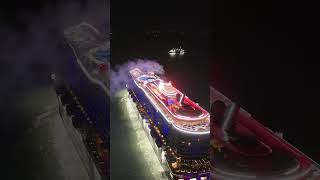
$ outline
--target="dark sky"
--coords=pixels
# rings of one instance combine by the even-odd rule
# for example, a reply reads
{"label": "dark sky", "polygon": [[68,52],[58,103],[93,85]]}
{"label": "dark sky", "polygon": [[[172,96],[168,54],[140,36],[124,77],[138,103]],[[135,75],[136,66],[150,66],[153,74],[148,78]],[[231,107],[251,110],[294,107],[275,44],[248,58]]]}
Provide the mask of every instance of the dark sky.
{"label": "dark sky", "polygon": [[211,13],[210,33],[211,37],[210,42],[212,52],[210,57],[212,64],[212,84],[225,94],[238,102],[261,122],[272,129],[284,132],[284,137],[296,146],[320,162],[320,146],[316,143],[317,133],[319,129],[319,117],[318,103],[320,98],[318,85],[319,79],[319,35],[319,30],[317,22],[319,18],[315,5],[304,1],[294,2],[271,1],[261,2],[247,2],[215,1]]}

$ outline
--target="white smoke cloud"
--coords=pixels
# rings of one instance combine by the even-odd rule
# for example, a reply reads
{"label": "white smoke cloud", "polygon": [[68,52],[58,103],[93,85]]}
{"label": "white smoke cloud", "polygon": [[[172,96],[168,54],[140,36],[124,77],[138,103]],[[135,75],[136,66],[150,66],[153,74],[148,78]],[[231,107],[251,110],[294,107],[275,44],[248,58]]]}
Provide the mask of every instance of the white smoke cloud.
{"label": "white smoke cloud", "polygon": [[128,61],[127,63],[120,65],[116,66],[115,68],[111,70],[110,81],[110,88],[111,94],[113,94],[122,89],[123,89],[130,79],[129,75],[129,71],[132,69],[137,68],[145,72],[149,72],[151,71],[157,74],[164,74],[164,69],[162,65],[161,65],[157,62],[153,60],[139,59],[135,59],[137,60]]}
{"label": "white smoke cloud", "polygon": [[[91,24],[101,32],[107,36],[110,32],[110,0],[88,0],[80,2],[76,0],[67,0],[59,3],[55,5],[51,4],[47,4],[37,13],[21,12],[21,16],[17,17],[17,21],[24,25],[22,30],[13,27],[9,25],[3,25],[0,29],[0,45],[1,49],[0,58],[0,81],[2,85],[0,89],[0,94],[10,94],[21,93],[27,89],[31,89],[36,86],[40,86],[44,84],[50,83],[50,74],[54,71],[61,68],[64,62],[69,56],[68,50],[62,46],[63,42],[62,31],[67,27],[73,26],[85,21]],[[5,104],[7,96],[2,96],[0,106]]]}

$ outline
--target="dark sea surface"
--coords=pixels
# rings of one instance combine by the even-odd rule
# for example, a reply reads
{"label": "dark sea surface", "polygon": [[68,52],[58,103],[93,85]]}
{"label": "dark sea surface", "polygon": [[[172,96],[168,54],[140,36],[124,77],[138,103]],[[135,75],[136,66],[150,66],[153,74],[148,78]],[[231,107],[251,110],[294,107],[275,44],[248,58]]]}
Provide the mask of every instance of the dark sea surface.
{"label": "dark sea surface", "polygon": [[212,20],[210,24],[210,41],[211,81],[216,88],[232,99],[238,102],[261,123],[273,130],[283,132],[284,138],[318,162],[320,162],[320,146],[317,142],[319,126],[319,117],[318,103],[320,99],[319,92],[319,58],[319,27],[313,22],[320,17],[311,4],[294,2],[289,4],[277,1],[269,1],[265,3],[251,2],[245,2],[217,1],[212,9]]}
{"label": "dark sea surface", "polygon": [[[153,38],[145,32],[131,33],[113,33],[112,38],[112,57],[111,64],[114,66],[130,61],[134,61],[140,59],[152,60],[157,62],[163,66],[167,80],[171,81],[174,86],[205,108],[208,109],[209,105],[208,99],[209,97],[209,71],[208,43],[206,38],[207,36],[206,32],[195,33],[185,32],[183,36],[179,36],[177,32],[173,32],[168,30],[162,30],[157,38]],[[184,55],[180,56],[171,57],[168,52],[171,48],[178,48],[181,46],[186,52]]]}

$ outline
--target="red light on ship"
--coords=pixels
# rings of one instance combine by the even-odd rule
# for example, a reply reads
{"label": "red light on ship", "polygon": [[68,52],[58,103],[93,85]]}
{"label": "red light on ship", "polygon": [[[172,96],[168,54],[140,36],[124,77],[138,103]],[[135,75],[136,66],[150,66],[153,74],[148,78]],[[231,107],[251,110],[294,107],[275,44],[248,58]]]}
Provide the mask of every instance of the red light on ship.
{"label": "red light on ship", "polygon": [[98,69],[102,72],[103,72],[107,71],[108,67],[108,65],[104,63],[101,63],[98,65]]}

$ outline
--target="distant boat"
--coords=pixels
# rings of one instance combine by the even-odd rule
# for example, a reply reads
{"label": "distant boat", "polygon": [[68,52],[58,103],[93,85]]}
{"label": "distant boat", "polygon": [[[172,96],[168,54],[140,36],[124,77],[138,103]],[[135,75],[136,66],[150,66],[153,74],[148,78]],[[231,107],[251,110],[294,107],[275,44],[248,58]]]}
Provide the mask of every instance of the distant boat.
{"label": "distant boat", "polygon": [[181,48],[174,48],[169,51],[169,55],[173,56],[178,55],[184,55],[185,54],[185,50]]}

